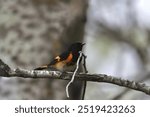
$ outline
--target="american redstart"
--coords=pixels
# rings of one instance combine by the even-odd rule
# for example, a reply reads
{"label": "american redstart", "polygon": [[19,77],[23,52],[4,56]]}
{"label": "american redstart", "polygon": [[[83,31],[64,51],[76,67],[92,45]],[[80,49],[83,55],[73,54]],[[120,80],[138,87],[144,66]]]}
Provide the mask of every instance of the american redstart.
{"label": "american redstart", "polygon": [[79,52],[82,51],[83,45],[85,45],[85,43],[76,42],[78,43],[73,43],[68,49],[58,56],[57,56],[47,65],[42,66],[35,69],[33,70],[37,70],[50,69],[54,69],[62,71],[73,71],[75,68],[76,63],[80,54]]}

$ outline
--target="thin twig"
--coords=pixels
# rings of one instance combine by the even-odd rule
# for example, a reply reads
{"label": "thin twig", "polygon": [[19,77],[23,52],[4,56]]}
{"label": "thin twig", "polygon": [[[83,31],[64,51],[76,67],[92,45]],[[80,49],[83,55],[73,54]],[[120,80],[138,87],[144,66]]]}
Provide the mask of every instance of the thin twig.
{"label": "thin twig", "polygon": [[66,88],[66,92],[68,99],[69,97],[69,87],[73,82],[75,78],[75,76],[77,72],[79,67],[79,63],[82,56],[82,51],[80,51],[79,54],[80,54],[77,61],[76,66],[76,67],[75,71],[74,71],[70,82],[67,84]]}
{"label": "thin twig", "polygon": [[[83,53],[82,52],[83,62],[84,73],[88,73],[86,65],[86,60],[87,56]],[[82,98],[80,99],[84,100],[85,95],[86,91],[87,81],[84,81],[83,85]]]}
{"label": "thin twig", "polygon": [[84,72],[87,73],[88,73],[88,71],[86,65],[86,60],[87,56],[86,55],[85,56],[83,52],[82,56],[84,60],[83,62]]}

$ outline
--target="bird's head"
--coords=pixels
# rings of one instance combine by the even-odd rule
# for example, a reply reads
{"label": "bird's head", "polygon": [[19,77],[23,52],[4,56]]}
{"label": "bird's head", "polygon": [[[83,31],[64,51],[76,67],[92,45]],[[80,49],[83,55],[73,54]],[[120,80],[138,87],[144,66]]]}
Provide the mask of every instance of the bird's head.
{"label": "bird's head", "polygon": [[76,52],[82,51],[82,49],[85,44],[86,43],[75,42],[77,43],[73,43],[68,49],[69,51]]}

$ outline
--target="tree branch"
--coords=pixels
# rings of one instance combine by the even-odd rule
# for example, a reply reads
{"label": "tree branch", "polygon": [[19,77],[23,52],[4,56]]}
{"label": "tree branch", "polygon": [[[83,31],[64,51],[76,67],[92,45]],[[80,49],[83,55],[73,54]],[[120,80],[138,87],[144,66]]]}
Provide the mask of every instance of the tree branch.
{"label": "tree branch", "polygon": [[[124,87],[125,87],[139,91],[143,92],[149,95],[150,95],[150,87],[142,83],[138,83],[133,81],[125,80],[124,79],[111,76],[110,76],[103,74],[91,74],[79,73],[81,74],[76,74],[76,78],[75,80],[89,81],[96,82],[103,82],[118,85]],[[46,71],[30,70],[20,69],[18,68],[14,70],[6,70],[8,71],[4,73],[8,74],[6,75],[2,72],[0,72],[0,76],[5,77],[14,77],[31,78],[35,79],[42,78],[59,79],[64,80],[71,80],[73,73],[71,72],[67,72],[63,73],[59,71]],[[4,71],[5,66],[4,68],[0,67],[0,71]],[[6,66],[8,65],[4,64],[2,65],[6,65]],[[1,61],[0,66],[1,66],[1,62],[2,63]]]}

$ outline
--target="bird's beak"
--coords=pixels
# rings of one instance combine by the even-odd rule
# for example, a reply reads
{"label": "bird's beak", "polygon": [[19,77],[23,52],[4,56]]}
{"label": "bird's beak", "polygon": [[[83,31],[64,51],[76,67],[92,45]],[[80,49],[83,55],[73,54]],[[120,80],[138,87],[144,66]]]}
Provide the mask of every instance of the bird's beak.
{"label": "bird's beak", "polygon": [[82,47],[83,46],[87,43],[82,43]]}

